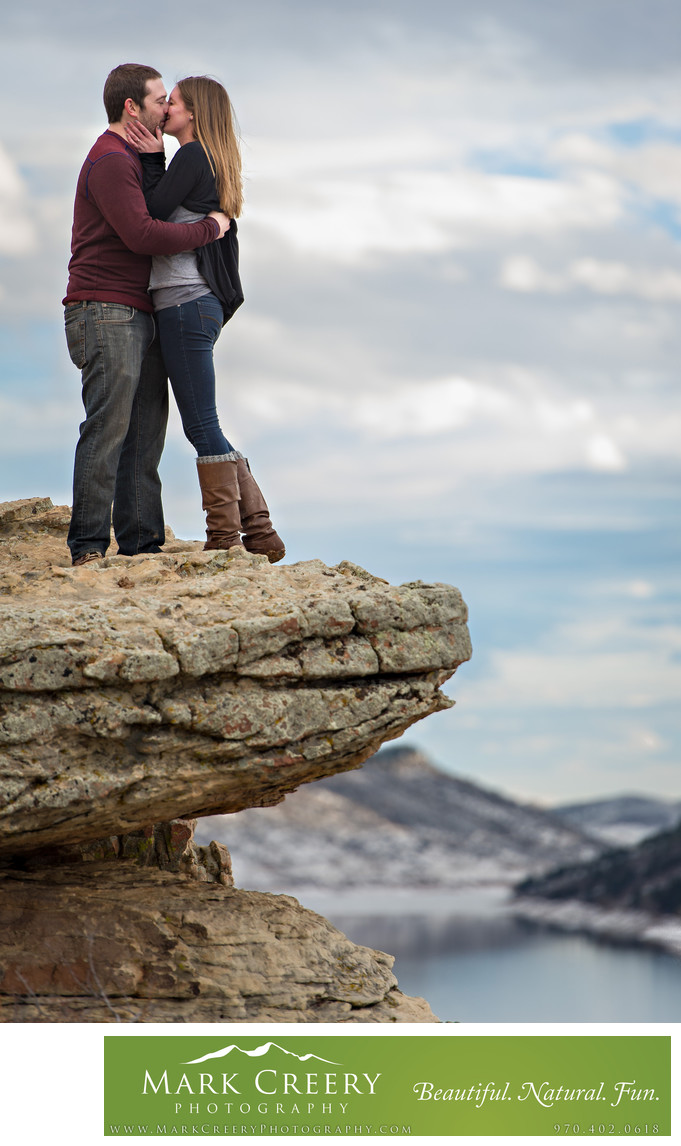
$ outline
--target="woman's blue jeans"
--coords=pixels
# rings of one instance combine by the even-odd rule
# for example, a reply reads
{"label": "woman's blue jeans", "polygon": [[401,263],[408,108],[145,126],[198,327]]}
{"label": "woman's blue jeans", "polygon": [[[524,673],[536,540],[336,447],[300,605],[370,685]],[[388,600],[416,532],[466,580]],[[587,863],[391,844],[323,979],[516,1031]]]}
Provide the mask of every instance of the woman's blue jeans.
{"label": "woman's blue jeans", "polygon": [[232,453],[234,449],[221,430],[216,406],[215,377],[213,349],[223,325],[223,311],[221,303],[214,294],[209,293],[193,301],[165,308],[156,312],[162,355],[181,417],[185,435],[196,450],[198,457],[219,456]]}

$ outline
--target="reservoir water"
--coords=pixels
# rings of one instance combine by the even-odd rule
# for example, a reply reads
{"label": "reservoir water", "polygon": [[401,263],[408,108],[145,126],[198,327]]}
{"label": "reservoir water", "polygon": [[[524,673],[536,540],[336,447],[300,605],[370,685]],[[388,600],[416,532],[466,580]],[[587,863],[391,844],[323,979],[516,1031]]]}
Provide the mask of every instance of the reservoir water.
{"label": "reservoir water", "polygon": [[394,968],[401,990],[410,995],[423,995],[441,1021],[538,1023],[543,1022],[681,1022],[681,960],[651,949],[606,945],[581,935],[558,934],[532,928],[525,941],[485,950],[398,957]]}
{"label": "reservoir water", "polygon": [[337,893],[315,891],[293,892],[300,902],[323,915],[355,942],[396,955],[394,970],[403,993],[425,997],[440,1020],[473,1023],[554,1023],[681,1022],[681,958],[644,946],[611,944],[580,934],[563,933],[517,919],[506,911],[507,891],[493,888],[453,892],[387,892],[383,889]]}

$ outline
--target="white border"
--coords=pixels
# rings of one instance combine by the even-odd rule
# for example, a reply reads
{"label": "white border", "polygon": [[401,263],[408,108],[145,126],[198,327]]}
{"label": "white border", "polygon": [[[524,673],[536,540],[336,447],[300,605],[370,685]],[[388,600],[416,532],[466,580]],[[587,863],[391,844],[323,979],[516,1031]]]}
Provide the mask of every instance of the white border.
{"label": "white border", "polygon": [[[2,1140],[9,1144],[42,1144],[65,1140],[72,1146],[91,1146],[115,1141],[102,1133],[103,1107],[103,1058],[104,1036],[146,1037],[151,1035],[190,1036],[268,1037],[280,1040],[288,1035],[333,1035],[338,1037],[407,1038],[422,1034],[437,1038],[463,1038],[467,1036],[530,1035],[612,1035],[619,1036],[672,1035],[672,1080],[681,1080],[681,1024],[507,1024],[217,1024],[111,1024],[5,1024],[0,1030],[0,1091],[3,1097]],[[452,1136],[453,1142],[476,1144],[501,1141],[501,1136]],[[416,1136],[392,1139],[399,1142],[433,1143],[433,1136]],[[282,1141],[299,1143],[323,1140],[309,1136],[286,1136]],[[366,1142],[367,1138],[324,1136],[323,1141]],[[151,1140],[146,1136],[126,1136],[123,1140],[134,1145]],[[677,1109],[673,1084],[672,1103],[673,1128],[678,1128]],[[529,1140],[534,1143],[556,1141],[556,1137],[533,1136]],[[252,1142],[278,1141],[259,1138]]]}

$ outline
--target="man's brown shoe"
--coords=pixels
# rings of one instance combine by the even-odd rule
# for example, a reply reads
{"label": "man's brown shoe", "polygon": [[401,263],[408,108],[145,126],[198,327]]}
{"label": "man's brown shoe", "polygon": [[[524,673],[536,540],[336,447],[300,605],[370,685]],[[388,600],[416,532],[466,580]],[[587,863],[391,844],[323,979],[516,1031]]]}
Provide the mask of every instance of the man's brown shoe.
{"label": "man's brown shoe", "polygon": [[80,566],[93,561],[103,559],[103,554],[97,551],[90,551],[81,555],[72,561],[72,567]]}

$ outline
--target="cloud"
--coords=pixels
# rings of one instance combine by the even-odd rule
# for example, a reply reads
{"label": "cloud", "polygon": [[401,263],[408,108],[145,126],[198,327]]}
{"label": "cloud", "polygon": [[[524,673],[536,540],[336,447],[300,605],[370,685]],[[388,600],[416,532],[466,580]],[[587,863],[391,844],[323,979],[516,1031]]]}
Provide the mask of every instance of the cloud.
{"label": "cloud", "polygon": [[398,380],[378,350],[348,336],[330,349],[327,331],[308,332],[302,339],[297,331],[273,320],[244,315],[237,342],[218,344],[219,375],[241,377],[238,388],[225,387],[224,398],[235,424],[252,439],[271,432],[308,436],[322,443],[329,488],[321,477],[315,493],[335,499],[334,457],[341,458],[348,445],[334,442],[335,437],[372,445],[372,467],[376,470],[383,452],[410,450],[410,455],[441,471],[473,476],[570,471],[623,472],[633,458],[655,450],[675,457],[681,422],[665,412],[642,411],[640,417],[623,413],[620,395],[591,395],[588,386],[578,388],[551,373],[497,362],[477,364],[471,375],[419,376],[417,363],[409,364],[411,376]]}
{"label": "cloud", "polygon": [[[306,177],[304,190],[281,180],[262,180],[251,197],[249,219],[298,251],[341,262],[358,263],[376,254],[437,253],[488,244],[522,235],[549,237],[571,231],[591,231],[612,227],[623,215],[622,193],[615,180],[596,174],[586,174],[573,180],[546,180],[507,175],[490,175],[461,167],[449,172],[397,169],[379,171],[360,168],[349,158],[347,177],[333,179],[319,175]],[[290,152],[295,156],[295,142],[291,142]]]}
{"label": "cloud", "polygon": [[500,285],[507,289],[527,293],[544,293],[554,294],[583,289],[602,295],[636,297],[655,302],[681,302],[681,272],[671,267],[642,267],[619,262],[587,258],[574,259],[563,271],[548,271],[529,255],[511,255],[503,261],[499,275]]}
{"label": "cloud", "polygon": [[507,709],[469,710],[471,686],[466,685],[466,666],[457,673],[450,691],[456,700],[456,708],[437,715],[406,734],[407,740],[415,741],[438,762],[455,773],[532,802],[572,802],[626,792],[641,792],[675,799],[679,796],[677,734],[672,714],[646,711],[625,712],[621,709],[561,709],[535,707],[517,712]]}
{"label": "cloud", "polygon": [[681,144],[672,142],[642,142],[638,147],[627,147],[610,145],[591,135],[579,132],[568,132],[554,139],[548,150],[548,159],[565,168],[607,174],[632,190],[681,206]]}
{"label": "cloud", "polygon": [[606,709],[625,711],[650,709],[677,704],[681,689],[681,627],[671,622],[652,626],[628,619],[624,613],[600,621],[595,615],[584,621],[553,629],[542,637],[541,647],[494,651],[491,657],[489,670],[484,680],[465,686],[465,707],[473,709],[567,709],[576,711]]}
{"label": "cloud", "polygon": [[[82,417],[82,408],[76,388],[72,386],[57,397],[54,392],[40,395],[40,417],[36,418],[36,406],[18,397],[8,397],[0,394],[0,424],[2,428],[2,449],[5,456],[25,456],[27,452],[26,442],[31,441],[33,452],[40,451],[48,452],[60,447],[64,443],[68,443],[68,453],[71,453],[77,439],[78,424]],[[73,367],[73,380],[79,377]],[[16,389],[21,389],[21,382],[15,382]]]}
{"label": "cloud", "polygon": [[493,661],[493,678],[468,699],[475,707],[487,705],[532,708],[542,707],[580,709],[618,708],[624,710],[655,707],[676,701],[681,691],[681,664],[660,662],[656,654],[640,653],[629,660],[621,654],[603,652],[593,653],[587,658],[580,654],[516,652],[495,654]]}
{"label": "cloud", "polygon": [[586,443],[586,458],[591,467],[596,470],[618,472],[627,468],[627,460],[625,455],[615,442],[608,435],[601,433],[590,437]]}
{"label": "cloud", "polygon": [[37,230],[27,202],[27,190],[16,166],[4,147],[0,143],[0,254],[7,256],[16,256],[25,255],[34,251],[37,245]]}
{"label": "cloud", "polygon": [[628,583],[626,590],[633,598],[644,599],[652,598],[655,594],[655,586],[648,581],[640,579],[636,579]]}
{"label": "cloud", "polygon": [[608,262],[584,258],[573,262],[568,269],[568,277],[575,283],[586,287],[596,293],[610,295],[625,294],[655,301],[681,301],[681,273],[671,268],[665,267],[654,268],[629,266],[620,262]]}
{"label": "cloud", "polygon": [[546,271],[531,256],[523,255],[512,255],[505,259],[500,269],[499,276],[499,284],[506,289],[526,293],[559,293],[566,289],[566,280],[564,276]]}
{"label": "cloud", "polygon": [[511,397],[499,389],[462,378],[455,377],[422,383],[417,386],[394,387],[388,398],[381,396],[361,395],[353,406],[352,415],[357,426],[381,437],[414,437],[438,435],[467,426],[477,419],[505,420],[512,404]]}

